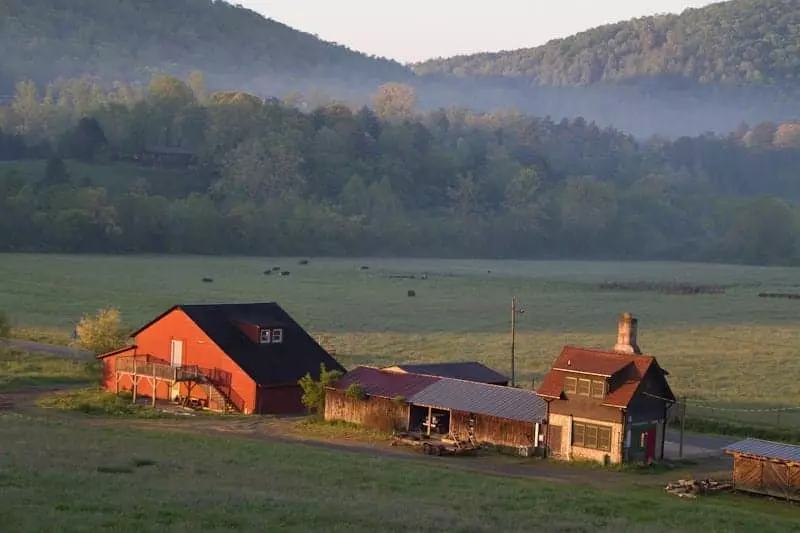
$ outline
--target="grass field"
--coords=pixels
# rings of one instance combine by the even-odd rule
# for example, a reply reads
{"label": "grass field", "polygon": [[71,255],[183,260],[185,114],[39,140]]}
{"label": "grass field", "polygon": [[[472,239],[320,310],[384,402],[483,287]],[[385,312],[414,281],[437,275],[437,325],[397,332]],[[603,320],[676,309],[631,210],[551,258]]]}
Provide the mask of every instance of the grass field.
{"label": "grass field", "polygon": [[[564,344],[609,347],[614,345],[617,316],[628,310],[640,318],[640,346],[669,370],[671,383],[677,394],[688,395],[692,415],[764,424],[800,425],[800,410],[782,413],[738,410],[800,406],[800,328],[797,322],[800,301],[756,297],[759,292],[800,292],[800,271],[794,269],[663,263],[620,263],[351,259],[311,259],[309,265],[298,265],[297,258],[260,258],[19,255],[0,255],[0,304],[25,331],[23,336],[65,340],[80,315],[106,305],[118,305],[130,327],[140,325],[170,306],[182,302],[278,301],[303,325],[332,349],[345,365],[476,359],[508,373],[510,298],[516,296],[526,312],[518,318],[517,369],[520,384],[527,385],[541,377]],[[606,281],[665,281],[728,286],[724,295],[679,296],[644,292],[600,291],[599,284]],[[290,277],[265,276],[262,271],[277,266],[292,272]],[[399,279],[392,276],[429,274],[427,279]],[[202,277],[212,277],[215,283],[202,283]],[[416,290],[417,297],[407,297],[408,289]]]}
{"label": "grass field", "polygon": [[349,454],[295,445],[251,441],[235,436],[198,435],[85,424],[81,417],[53,418],[0,411],[2,435],[0,446],[0,517],[17,532],[150,531],[190,532],[243,531],[346,531],[350,533],[381,531],[530,531],[542,529],[551,532],[773,532],[796,531],[796,508],[752,498],[728,496],[702,498],[691,503],[666,494],[656,487],[623,485],[603,489],[492,476],[396,459]]}

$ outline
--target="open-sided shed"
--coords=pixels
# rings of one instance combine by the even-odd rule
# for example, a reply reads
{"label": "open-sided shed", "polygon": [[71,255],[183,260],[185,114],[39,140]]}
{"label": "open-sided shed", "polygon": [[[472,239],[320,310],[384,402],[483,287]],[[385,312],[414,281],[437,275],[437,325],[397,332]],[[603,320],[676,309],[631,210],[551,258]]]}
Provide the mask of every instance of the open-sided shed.
{"label": "open-sided shed", "polygon": [[[471,438],[478,442],[509,447],[537,448],[541,442],[542,425],[546,417],[546,403],[532,391],[444,377],[394,372],[367,367],[359,367],[345,374],[342,379],[326,390],[325,419],[344,421],[383,430],[429,431],[434,425],[436,432]],[[354,386],[363,394],[352,394]]]}
{"label": "open-sided shed", "polygon": [[725,452],[733,457],[733,483],[736,490],[784,498],[789,500],[800,501],[800,446],[749,438],[732,444],[725,448]]}

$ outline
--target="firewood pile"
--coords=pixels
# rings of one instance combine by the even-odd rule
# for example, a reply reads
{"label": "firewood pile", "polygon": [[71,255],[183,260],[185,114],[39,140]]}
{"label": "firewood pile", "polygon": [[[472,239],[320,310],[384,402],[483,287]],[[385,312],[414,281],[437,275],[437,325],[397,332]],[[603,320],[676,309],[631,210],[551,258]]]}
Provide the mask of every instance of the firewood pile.
{"label": "firewood pile", "polygon": [[708,479],[704,480],[679,480],[676,482],[667,484],[665,488],[666,492],[677,495],[682,498],[695,498],[699,495],[708,494],[727,491],[732,489],[732,484],[725,482],[721,482]]}

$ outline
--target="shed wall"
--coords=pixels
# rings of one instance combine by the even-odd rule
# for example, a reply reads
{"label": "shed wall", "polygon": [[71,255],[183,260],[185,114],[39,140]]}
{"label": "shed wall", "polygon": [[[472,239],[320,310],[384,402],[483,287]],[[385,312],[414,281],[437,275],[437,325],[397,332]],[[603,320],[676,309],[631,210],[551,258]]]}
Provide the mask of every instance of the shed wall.
{"label": "shed wall", "polygon": [[351,399],[343,392],[328,388],[326,392],[325,405],[325,421],[342,421],[361,425],[365,427],[386,431],[396,430],[405,431],[409,429],[410,405],[406,403],[399,403],[387,398],[370,396],[363,400]]}
{"label": "shed wall", "polygon": [[800,501],[800,464],[780,462],[737,454],[734,454],[733,479],[735,489],[772,495]]}
{"label": "shed wall", "polygon": [[472,415],[475,421],[473,432],[473,437],[476,442],[503,446],[516,447],[526,446],[530,447],[535,446],[535,424],[531,422],[517,421],[477,414],[473,415],[469,413],[457,411],[451,411],[450,422],[450,432],[465,439],[469,431],[469,420]]}

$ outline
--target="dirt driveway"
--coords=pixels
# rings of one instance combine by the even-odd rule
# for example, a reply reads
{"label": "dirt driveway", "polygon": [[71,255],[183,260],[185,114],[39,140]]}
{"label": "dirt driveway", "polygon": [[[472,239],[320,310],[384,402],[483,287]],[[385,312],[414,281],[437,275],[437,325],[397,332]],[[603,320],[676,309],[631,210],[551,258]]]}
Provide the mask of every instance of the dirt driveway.
{"label": "dirt driveway", "polygon": [[335,451],[433,464],[439,467],[454,468],[488,474],[604,487],[619,486],[661,486],[677,477],[721,477],[728,475],[727,466],[719,457],[701,459],[696,464],[677,470],[655,473],[620,472],[519,457],[490,454],[468,457],[438,457],[428,456],[404,447],[391,447],[386,439],[371,438],[355,433],[332,434],[326,431],[318,433],[311,428],[303,428],[298,424],[303,418],[293,417],[231,416],[202,414],[159,419],[105,418],[39,408],[34,404],[39,397],[62,389],[52,388],[29,390],[0,394],[0,410],[12,410],[36,417],[69,419],[70,423],[91,426],[122,426],[154,431],[174,431],[195,434],[218,434],[235,435],[243,439],[283,443]]}

